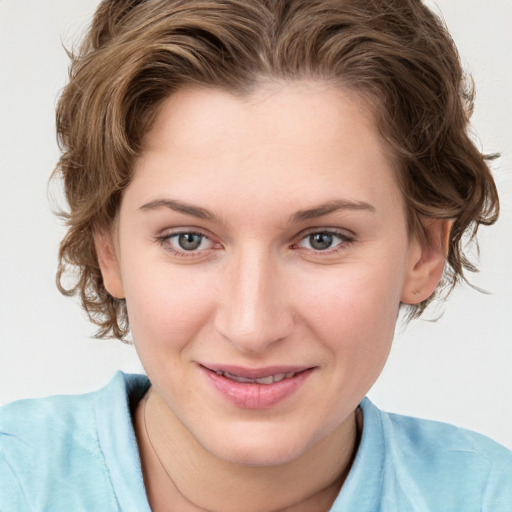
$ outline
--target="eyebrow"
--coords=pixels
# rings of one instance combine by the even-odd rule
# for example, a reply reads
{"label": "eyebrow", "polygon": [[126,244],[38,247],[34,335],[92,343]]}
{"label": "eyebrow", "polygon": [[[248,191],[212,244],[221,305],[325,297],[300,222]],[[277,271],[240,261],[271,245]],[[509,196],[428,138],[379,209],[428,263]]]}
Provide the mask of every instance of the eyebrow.
{"label": "eyebrow", "polygon": [[[375,212],[375,208],[371,204],[361,201],[355,201],[343,199],[329,201],[309,209],[300,210],[295,213],[289,218],[288,223],[297,223],[316,218],[341,210],[359,210]],[[211,211],[185,202],[173,199],[157,199],[142,205],[138,210],[154,210],[164,207],[183,214],[198,218],[198,219],[221,222],[219,218]]]}
{"label": "eyebrow", "polygon": [[155,210],[164,207],[183,214],[198,218],[203,220],[220,221],[214,213],[204,208],[192,205],[188,203],[173,199],[157,199],[142,205],[139,209],[143,211],[148,210]]}
{"label": "eyebrow", "polygon": [[298,211],[289,218],[289,223],[297,223],[316,218],[341,210],[360,210],[364,211],[375,212],[375,207],[368,203],[363,201],[355,201],[343,199],[333,200],[319,205],[312,208]]}

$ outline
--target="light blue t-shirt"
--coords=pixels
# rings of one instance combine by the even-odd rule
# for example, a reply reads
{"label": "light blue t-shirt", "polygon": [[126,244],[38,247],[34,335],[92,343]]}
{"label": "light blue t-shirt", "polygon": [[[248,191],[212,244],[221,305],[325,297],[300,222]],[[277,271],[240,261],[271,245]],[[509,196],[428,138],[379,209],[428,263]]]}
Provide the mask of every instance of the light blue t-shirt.
{"label": "light blue t-shirt", "polygon": [[[150,385],[146,376],[125,374],[118,372],[107,387],[96,392],[77,396],[58,396],[40,399],[18,401],[0,408],[0,512],[46,511],[69,512],[101,511],[151,512],[146,497],[135,436],[130,415]],[[357,455],[348,477],[331,511],[340,512],[512,512],[512,452],[483,436],[445,424],[384,413],[366,399],[361,403],[364,419],[363,433]]]}

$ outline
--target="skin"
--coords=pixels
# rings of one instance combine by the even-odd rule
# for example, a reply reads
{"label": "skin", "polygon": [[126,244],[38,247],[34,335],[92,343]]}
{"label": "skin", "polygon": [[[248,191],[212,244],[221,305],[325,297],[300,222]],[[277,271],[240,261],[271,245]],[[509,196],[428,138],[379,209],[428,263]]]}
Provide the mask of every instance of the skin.
{"label": "skin", "polygon": [[[113,236],[98,232],[96,245],[106,288],[112,295],[126,300],[134,344],[152,384],[151,393],[136,412],[135,423],[149,501],[154,511],[321,511],[329,509],[347,473],[357,447],[356,408],[382,370],[390,349],[400,302],[418,303],[434,292],[443,271],[447,222],[428,222],[429,246],[424,248],[409,234],[394,163],[387,153],[364,101],[351,93],[319,83],[293,82],[262,86],[246,98],[213,89],[186,88],[173,95],[163,105],[145,141],[145,149],[135,164],[134,179],[124,192]],[[236,407],[212,387],[199,365],[212,362],[254,368],[276,365],[298,365],[314,368],[304,384],[287,399],[265,410]],[[204,235],[198,248],[187,251],[180,247],[177,232],[192,232]],[[327,232],[328,248],[319,250],[310,236]],[[209,210],[211,218],[200,218],[183,204]]]}

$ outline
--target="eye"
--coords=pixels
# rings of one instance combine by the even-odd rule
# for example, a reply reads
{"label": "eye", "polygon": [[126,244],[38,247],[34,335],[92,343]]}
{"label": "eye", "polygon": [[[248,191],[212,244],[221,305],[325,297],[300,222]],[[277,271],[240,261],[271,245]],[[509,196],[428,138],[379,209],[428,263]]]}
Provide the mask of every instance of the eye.
{"label": "eye", "polygon": [[340,232],[327,230],[322,231],[318,231],[310,233],[299,241],[298,245],[299,247],[315,251],[323,251],[330,252],[329,250],[335,250],[341,245],[345,245],[353,241],[353,238]]}
{"label": "eye", "polygon": [[192,251],[200,248],[203,243],[205,238],[203,235],[195,233],[180,233],[175,235],[170,239],[175,239],[175,241],[179,246],[182,249],[186,251]]}
{"label": "eye", "polygon": [[179,256],[192,256],[193,254],[213,248],[215,244],[207,237],[201,233],[190,231],[183,231],[169,234],[158,238],[159,242],[163,245],[165,249]]}

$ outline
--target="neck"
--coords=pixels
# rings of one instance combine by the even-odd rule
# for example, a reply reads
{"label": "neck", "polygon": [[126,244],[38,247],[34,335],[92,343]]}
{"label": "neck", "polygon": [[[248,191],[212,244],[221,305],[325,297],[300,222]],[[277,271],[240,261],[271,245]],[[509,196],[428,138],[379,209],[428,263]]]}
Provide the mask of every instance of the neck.
{"label": "neck", "polygon": [[358,444],[358,426],[355,412],[337,428],[296,459],[287,463],[273,466],[245,466],[220,459],[204,449],[174,415],[157,394],[150,391],[139,404],[134,420],[147,494],[153,512],[176,510],[187,512],[233,512],[241,510],[248,512],[269,512],[273,511],[304,512],[324,511],[330,508],[351,466]]}

